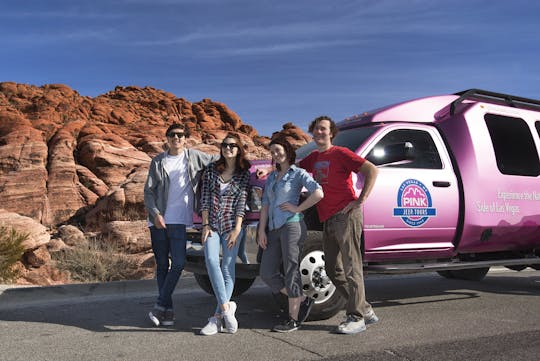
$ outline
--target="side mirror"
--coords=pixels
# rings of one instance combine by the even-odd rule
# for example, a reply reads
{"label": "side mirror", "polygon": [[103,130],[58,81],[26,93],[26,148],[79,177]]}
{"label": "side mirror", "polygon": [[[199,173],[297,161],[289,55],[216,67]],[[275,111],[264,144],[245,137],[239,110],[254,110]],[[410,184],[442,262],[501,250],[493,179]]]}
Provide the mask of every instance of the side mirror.
{"label": "side mirror", "polygon": [[400,143],[390,144],[383,147],[375,147],[369,154],[367,158],[368,160],[377,166],[382,165],[386,165],[391,163],[402,162],[410,162],[414,160],[414,145],[410,142],[404,142]]}

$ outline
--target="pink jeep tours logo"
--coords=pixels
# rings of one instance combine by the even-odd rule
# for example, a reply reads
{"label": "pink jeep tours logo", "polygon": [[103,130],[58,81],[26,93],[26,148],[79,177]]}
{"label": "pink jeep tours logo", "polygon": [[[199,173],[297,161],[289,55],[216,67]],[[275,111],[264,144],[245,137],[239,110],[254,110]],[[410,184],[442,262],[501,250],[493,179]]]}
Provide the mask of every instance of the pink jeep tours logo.
{"label": "pink jeep tours logo", "polygon": [[411,227],[419,227],[426,223],[429,218],[436,216],[436,209],[432,207],[432,200],[428,188],[421,182],[414,179],[408,179],[400,185],[397,196],[397,207],[393,209],[393,216],[401,218],[405,224]]}

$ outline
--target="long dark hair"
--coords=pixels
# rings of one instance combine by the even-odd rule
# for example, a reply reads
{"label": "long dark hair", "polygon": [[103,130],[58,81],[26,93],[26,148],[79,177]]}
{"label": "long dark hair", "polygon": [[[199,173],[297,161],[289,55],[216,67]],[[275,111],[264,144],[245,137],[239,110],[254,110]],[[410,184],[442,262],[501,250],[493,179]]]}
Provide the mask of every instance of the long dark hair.
{"label": "long dark hair", "polygon": [[[270,142],[269,145],[270,146],[274,144],[280,145],[284,148],[287,159],[289,163],[289,165],[295,165],[296,153],[293,147],[287,139],[283,137],[277,137]],[[281,172],[281,168],[280,164],[276,163],[276,168]]]}
{"label": "long dark hair", "polygon": [[[223,142],[227,139],[231,139],[235,140],[238,147],[238,152],[236,157],[235,166],[235,173],[239,173],[246,170],[249,170],[250,166],[250,162],[246,158],[246,153],[244,145],[239,136],[235,133],[229,132],[225,137],[222,142]],[[216,162],[216,168],[219,173],[223,173],[226,167],[226,162],[223,156],[223,151],[220,146],[220,158]]]}

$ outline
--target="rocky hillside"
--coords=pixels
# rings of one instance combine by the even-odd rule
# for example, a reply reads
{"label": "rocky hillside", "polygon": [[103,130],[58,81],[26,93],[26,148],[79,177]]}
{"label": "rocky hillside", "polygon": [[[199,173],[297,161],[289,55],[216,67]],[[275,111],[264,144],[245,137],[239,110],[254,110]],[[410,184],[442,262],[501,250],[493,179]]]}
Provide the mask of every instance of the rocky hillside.
{"label": "rocky hillside", "polygon": [[[132,235],[131,224],[119,224],[114,222],[143,222],[145,215],[142,192],[150,159],[163,149],[165,129],[173,122],[183,122],[193,131],[189,142],[190,146],[212,153],[218,152],[217,145],[228,131],[237,131],[247,146],[251,159],[269,158],[267,147],[270,138],[260,136],[252,126],[246,124],[224,104],[207,99],[193,103],[165,91],[147,87],[118,87],[107,93],[93,98],[82,95],[65,85],[55,84],[36,86],[6,82],[0,84],[0,193],[1,225],[10,226],[22,217],[48,229],[53,239],[61,240],[57,231],[61,225],[72,224],[86,232],[101,232],[103,236],[123,239],[127,251],[133,253],[148,252],[149,244],[144,227],[139,224],[135,227],[140,234]],[[286,123],[280,131],[298,146],[306,143],[311,138],[291,123]],[[28,251],[42,254],[52,248],[40,232],[40,242],[31,242]],[[50,283],[52,279],[31,277],[33,283]],[[25,274],[39,267],[24,261]],[[40,263],[47,264],[47,255]],[[56,241],[54,248],[61,248]]]}

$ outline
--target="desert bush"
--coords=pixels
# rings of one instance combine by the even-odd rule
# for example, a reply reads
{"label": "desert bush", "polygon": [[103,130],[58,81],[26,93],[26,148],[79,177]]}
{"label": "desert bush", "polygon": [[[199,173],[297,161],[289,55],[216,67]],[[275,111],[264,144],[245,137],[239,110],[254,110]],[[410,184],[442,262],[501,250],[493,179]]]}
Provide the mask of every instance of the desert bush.
{"label": "desert bush", "polygon": [[104,282],[131,279],[133,278],[138,269],[137,263],[124,254],[118,252],[118,247],[113,243],[100,239],[93,239],[84,244],[77,245],[71,248],[66,248],[59,252],[54,253],[52,256],[56,263],[56,267],[62,271],[67,271],[73,281],[84,282]]}
{"label": "desert bush", "polygon": [[19,232],[14,229],[9,229],[5,227],[0,227],[0,281],[6,282],[15,279],[18,275],[18,270],[14,266],[22,257],[24,253],[24,248],[22,243],[28,238],[29,234]]}

